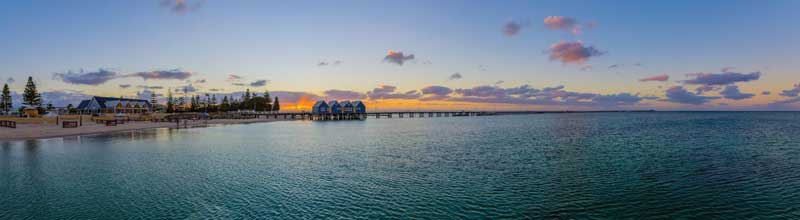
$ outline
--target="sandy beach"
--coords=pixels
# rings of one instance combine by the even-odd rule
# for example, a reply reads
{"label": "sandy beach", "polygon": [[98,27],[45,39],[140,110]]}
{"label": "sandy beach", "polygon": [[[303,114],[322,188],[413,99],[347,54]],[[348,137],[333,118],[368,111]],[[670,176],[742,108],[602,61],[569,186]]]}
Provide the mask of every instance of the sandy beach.
{"label": "sandy beach", "polygon": [[[166,122],[131,121],[124,124],[119,124],[116,126],[107,126],[89,121],[84,121],[82,126],[75,128],[63,128],[59,125],[53,123],[41,124],[18,124],[16,128],[10,128],[0,127],[0,141],[22,140],[33,139],[52,138],[81,135],[107,133],[156,128],[177,128],[176,123]],[[292,119],[258,118],[260,119],[223,119],[187,121],[186,127],[199,127],[209,125],[242,124],[294,120]],[[181,129],[185,125],[181,123]]]}

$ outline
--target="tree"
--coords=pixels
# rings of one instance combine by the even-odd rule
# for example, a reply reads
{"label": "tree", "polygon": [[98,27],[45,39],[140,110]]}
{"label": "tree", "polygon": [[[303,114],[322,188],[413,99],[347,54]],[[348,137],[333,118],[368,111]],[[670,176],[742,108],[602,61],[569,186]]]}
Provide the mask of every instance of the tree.
{"label": "tree", "polygon": [[2,94],[0,96],[0,111],[6,113],[10,112],[13,108],[12,103],[12,97],[11,97],[9,88],[7,84],[5,84],[2,90]]}
{"label": "tree", "polygon": [[37,107],[41,106],[42,103],[41,94],[37,92],[36,86],[34,82],[33,81],[32,77],[29,76],[23,95],[23,104],[28,105],[33,107]]}
{"label": "tree", "polygon": [[212,94],[209,104],[211,111],[218,111],[217,100],[217,99],[215,94]]}
{"label": "tree", "polygon": [[181,110],[178,112],[182,112],[186,110],[185,109],[186,102],[184,97],[179,97],[181,98],[178,98],[177,102],[178,104],[178,108]]}
{"label": "tree", "polygon": [[252,109],[250,104],[251,102],[251,94],[249,89],[247,89],[242,98],[241,103],[240,109],[249,110],[247,109]]}
{"label": "tree", "polygon": [[272,105],[272,111],[278,112],[280,109],[279,98],[276,96],[274,101]]}
{"label": "tree", "polygon": [[265,91],[264,95],[265,101],[265,103],[264,103],[266,111],[272,111],[272,107],[270,95],[268,91]]}
{"label": "tree", "polygon": [[166,106],[166,112],[168,113],[172,113],[174,108],[174,99],[170,88],[169,90],[168,88],[168,94]]}
{"label": "tree", "polygon": [[221,110],[221,111],[226,112],[230,110],[230,102],[228,98],[228,96],[224,96],[222,102],[220,106]]}
{"label": "tree", "polygon": [[67,104],[69,105],[65,108],[67,108],[67,112],[72,114],[77,113],[77,110],[75,109],[73,104]]}

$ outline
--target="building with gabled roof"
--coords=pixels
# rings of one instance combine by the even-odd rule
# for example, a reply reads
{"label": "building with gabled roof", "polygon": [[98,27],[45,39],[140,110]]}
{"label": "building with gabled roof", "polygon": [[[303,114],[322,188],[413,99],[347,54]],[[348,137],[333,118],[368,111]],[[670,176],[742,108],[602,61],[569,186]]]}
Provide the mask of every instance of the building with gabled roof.
{"label": "building with gabled roof", "polygon": [[330,113],[329,105],[324,101],[320,100],[314,104],[312,109],[312,113],[317,114],[326,114]]}
{"label": "building with gabled roof", "polygon": [[146,100],[138,99],[103,97],[95,96],[88,100],[84,100],[78,105],[77,110],[81,112],[90,113],[146,113],[152,111],[152,106],[150,102]]}
{"label": "building with gabled roof", "polygon": [[354,101],[350,103],[353,105],[353,112],[356,113],[366,113],[366,108],[365,104],[361,101],[360,100],[358,101]]}

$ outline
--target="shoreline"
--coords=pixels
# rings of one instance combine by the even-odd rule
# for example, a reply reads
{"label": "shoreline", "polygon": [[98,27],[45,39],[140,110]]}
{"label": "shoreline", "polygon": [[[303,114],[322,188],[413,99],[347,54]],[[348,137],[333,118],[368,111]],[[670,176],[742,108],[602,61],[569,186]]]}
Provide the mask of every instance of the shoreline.
{"label": "shoreline", "polygon": [[[16,129],[0,127],[0,142],[9,141],[17,141],[39,139],[61,138],[75,136],[103,134],[109,133],[133,131],[150,129],[167,128],[175,129],[179,127],[175,123],[169,122],[148,122],[129,122],[125,124],[120,124],[116,126],[111,126],[99,125],[92,122],[84,122],[84,126],[73,128],[63,128],[59,125],[49,124],[20,124]],[[182,123],[180,129],[203,127],[213,125],[228,125],[261,123],[298,120],[296,119],[273,119],[216,119],[205,121],[201,120],[195,121],[191,121],[187,124],[188,128],[184,128]]]}

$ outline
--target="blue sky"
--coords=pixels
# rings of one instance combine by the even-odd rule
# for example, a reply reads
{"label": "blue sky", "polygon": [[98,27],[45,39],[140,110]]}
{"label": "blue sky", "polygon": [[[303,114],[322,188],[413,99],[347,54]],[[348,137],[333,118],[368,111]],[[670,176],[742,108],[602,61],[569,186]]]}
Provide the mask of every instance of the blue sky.
{"label": "blue sky", "polygon": [[[89,95],[132,96],[143,91],[136,86],[161,86],[165,89],[148,91],[163,94],[168,89],[191,85],[201,93],[230,93],[249,89],[308,93],[316,98],[332,98],[324,92],[332,89],[358,92],[370,99],[368,92],[383,86],[395,87],[394,93],[416,90],[419,94],[395,102],[412,101],[420,105],[442,102],[465,102],[476,108],[499,104],[515,109],[588,108],[724,109],[797,109],[798,102],[789,101],[778,106],[769,104],[797,98],[789,93],[800,80],[799,67],[792,53],[800,48],[799,2],[795,1],[405,1],[240,1],[201,0],[83,1],[33,1],[6,1],[0,12],[0,79],[15,78],[12,89],[21,91],[26,76],[32,75],[45,91],[65,91]],[[736,76],[727,73],[747,74],[759,71],[758,79],[711,85],[708,92],[695,92],[697,85],[680,82],[697,77],[688,73],[717,74],[721,77]],[[593,48],[599,52],[579,62],[551,58],[551,47],[560,42],[579,42],[578,49]],[[71,71],[78,77],[101,68],[116,72],[119,76],[99,84],[75,84],[54,75]],[[594,94],[583,98],[586,103],[604,95],[630,94],[642,98],[637,101],[611,104],[574,103],[566,92]],[[191,73],[188,79],[147,79],[121,76],[126,74],[174,69]],[[580,34],[547,26],[543,21],[547,16],[560,16],[576,23],[582,30]],[[700,103],[667,97],[679,87],[697,96],[721,97]],[[421,90],[429,86],[449,87],[453,91],[432,101]],[[385,61],[388,49],[415,56],[400,65]],[[741,92],[754,95],[746,99],[728,99],[718,92],[735,85]],[[525,85],[541,90],[527,94],[539,99],[504,93]],[[469,91],[480,86],[495,87],[492,95],[468,97]],[[502,28],[510,22],[517,22],[523,26],[516,35],[503,35]],[[638,79],[663,74],[668,75],[670,80],[642,82]],[[565,86],[560,94],[541,94],[543,88]],[[270,80],[265,86],[237,86],[232,84],[249,84],[258,80]],[[454,72],[463,75],[461,79],[448,79]],[[228,78],[233,74],[242,77],[237,83]],[[182,10],[173,10],[182,4],[187,7]],[[123,90],[119,85],[133,85]]]}

